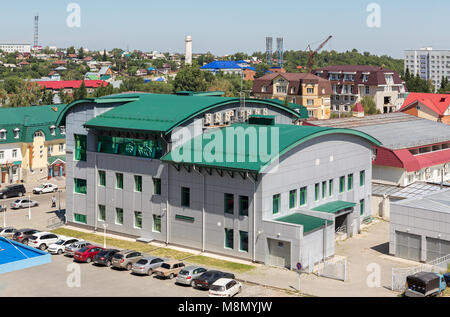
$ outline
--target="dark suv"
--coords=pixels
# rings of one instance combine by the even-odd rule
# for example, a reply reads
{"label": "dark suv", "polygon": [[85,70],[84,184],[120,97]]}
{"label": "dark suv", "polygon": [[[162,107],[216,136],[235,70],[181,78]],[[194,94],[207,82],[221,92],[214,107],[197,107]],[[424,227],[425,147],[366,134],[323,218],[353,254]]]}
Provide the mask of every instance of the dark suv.
{"label": "dark suv", "polygon": [[13,236],[12,239],[18,242],[20,242],[27,245],[28,241],[32,235],[40,231],[35,229],[31,229],[27,228],[28,229],[21,229],[16,231]]}
{"label": "dark suv", "polygon": [[194,288],[205,289],[209,289],[209,288],[213,283],[219,279],[224,278],[228,278],[233,279],[235,278],[234,274],[230,273],[213,270],[211,270],[204,273],[195,279],[193,280],[192,284]]}
{"label": "dark suv", "polygon": [[4,199],[12,197],[19,197],[23,196],[26,192],[26,190],[23,184],[15,184],[13,185],[9,185],[2,189],[0,189],[0,196],[3,200]]}
{"label": "dark suv", "polygon": [[94,256],[93,260],[94,264],[106,266],[108,267],[111,266],[112,259],[115,254],[119,252],[119,250],[115,249],[106,249],[99,252],[99,253]]}

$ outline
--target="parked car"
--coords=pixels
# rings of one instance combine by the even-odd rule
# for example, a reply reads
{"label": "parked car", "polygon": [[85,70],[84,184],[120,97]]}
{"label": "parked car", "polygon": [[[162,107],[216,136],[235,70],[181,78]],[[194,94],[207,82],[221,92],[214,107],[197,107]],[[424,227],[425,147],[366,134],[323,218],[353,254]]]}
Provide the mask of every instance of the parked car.
{"label": "parked car", "polygon": [[233,279],[227,278],[220,278],[210,286],[209,292],[209,296],[212,297],[231,297],[241,292],[242,288],[242,284],[239,282]]}
{"label": "parked car", "polygon": [[100,265],[107,266],[107,267],[111,266],[112,258],[116,253],[120,252],[119,250],[115,249],[104,249],[94,256],[93,261],[95,264]]}
{"label": "parked car", "polygon": [[74,257],[74,261],[79,262],[83,262],[90,263],[93,259],[94,256],[104,249],[101,247],[93,245],[88,245],[76,252],[75,251]]}
{"label": "parked car", "polygon": [[45,183],[37,187],[33,188],[33,190],[32,190],[34,194],[39,194],[56,192],[58,190],[58,186],[54,184],[50,183]]}
{"label": "parked car", "polygon": [[23,244],[28,244],[28,241],[31,236],[36,233],[40,232],[40,231],[35,229],[31,229],[27,228],[28,229],[21,229],[16,231],[13,236],[13,240],[20,242]]}
{"label": "parked car", "polygon": [[12,209],[26,208],[31,207],[39,206],[39,202],[37,201],[32,200],[25,198],[21,198],[23,199],[18,199],[11,203],[10,205]]}
{"label": "parked car", "polygon": [[446,283],[443,275],[435,273],[429,272],[420,272],[413,275],[407,276],[405,296],[410,297],[423,297],[434,296],[439,294],[446,289]]}
{"label": "parked car", "polygon": [[193,287],[203,289],[209,289],[212,284],[221,278],[226,278],[233,279],[235,278],[234,274],[230,273],[223,272],[215,270],[211,270],[204,273],[194,280],[192,284]]}
{"label": "parked car", "polygon": [[2,189],[0,189],[0,196],[3,200],[4,199],[12,197],[19,197],[23,196],[26,192],[26,190],[23,184],[12,184],[14,185],[9,185]]}
{"label": "parked car", "polygon": [[188,266],[181,270],[178,275],[176,279],[176,283],[181,284],[188,285],[192,286],[192,281],[200,276],[208,270],[204,268],[197,266]]}
{"label": "parked car", "polygon": [[1,228],[0,226],[0,236],[7,238],[12,238],[14,234],[16,231],[16,229],[12,227],[7,227]]}
{"label": "parked car", "polygon": [[48,232],[37,232],[29,237],[28,246],[38,248],[42,250],[46,250],[48,247],[50,245],[57,242],[59,238],[56,234]]}
{"label": "parked car", "polygon": [[124,269],[131,270],[133,264],[140,260],[143,256],[141,252],[136,251],[132,250],[124,250],[114,254],[114,255],[112,259],[112,267]]}
{"label": "parked car", "polygon": [[65,256],[74,256],[75,252],[76,252],[85,247],[89,245],[91,245],[92,244],[86,241],[78,241],[66,246],[65,247]]}
{"label": "parked car", "polygon": [[169,261],[162,263],[160,267],[154,270],[155,275],[161,278],[167,278],[167,277],[171,279],[178,275],[178,274],[185,266],[186,265],[182,262],[177,260],[172,260],[174,261]]}
{"label": "parked car", "polygon": [[132,272],[136,274],[144,274],[151,275],[155,269],[160,267],[160,266],[167,260],[162,258],[151,256],[147,257],[144,257],[132,265]]}
{"label": "parked car", "polygon": [[71,244],[79,241],[79,239],[71,237],[59,236],[59,240],[57,242],[50,245],[49,246],[47,251],[52,254],[56,254],[60,255],[65,252],[65,247],[71,245]]}
{"label": "parked car", "polygon": [[446,273],[442,276],[444,276],[444,280],[445,280],[447,286],[450,286],[450,272]]}

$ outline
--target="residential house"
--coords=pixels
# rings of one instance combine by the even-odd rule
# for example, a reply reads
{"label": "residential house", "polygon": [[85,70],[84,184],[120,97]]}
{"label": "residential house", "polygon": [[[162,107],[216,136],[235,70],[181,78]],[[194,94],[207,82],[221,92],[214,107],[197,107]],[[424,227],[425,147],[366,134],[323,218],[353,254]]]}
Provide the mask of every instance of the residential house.
{"label": "residential house", "polygon": [[422,118],[428,119],[437,122],[441,122],[450,125],[450,94],[443,94],[421,93],[409,93],[407,97],[400,110],[402,112]]}

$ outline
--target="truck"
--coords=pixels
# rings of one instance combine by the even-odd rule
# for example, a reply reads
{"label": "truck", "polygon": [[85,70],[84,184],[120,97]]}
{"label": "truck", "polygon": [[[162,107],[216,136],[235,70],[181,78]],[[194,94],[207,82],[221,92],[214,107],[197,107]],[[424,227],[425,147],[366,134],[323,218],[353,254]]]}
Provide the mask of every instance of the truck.
{"label": "truck", "polygon": [[444,276],[441,274],[430,272],[420,272],[413,275],[407,276],[405,296],[408,297],[424,297],[435,296],[441,294],[446,288],[446,282]]}

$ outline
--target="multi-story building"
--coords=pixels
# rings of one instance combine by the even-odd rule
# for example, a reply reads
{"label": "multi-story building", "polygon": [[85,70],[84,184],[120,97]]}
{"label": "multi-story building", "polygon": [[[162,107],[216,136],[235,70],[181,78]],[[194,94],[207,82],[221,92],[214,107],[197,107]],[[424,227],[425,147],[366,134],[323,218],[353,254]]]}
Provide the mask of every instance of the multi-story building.
{"label": "multi-story building", "polygon": [[404,55],[404,65],[405,73],[408,68],[412,75],[417,75],[424,80],[431,80],[436,90],[440,88],[442,78],[445,77],[450,80],[450,50],[435,50],[431,47],[425,47],[418,50],[405,50]]}
{"label": "multi-story building", "polygon": [[[1,184],[9,184],[23,181],[24,182],[37,181],[48,178],[48,176],[64,175],[65,163],[65,132],[64,127],[57,127],[55,123],[58,116],[66,106],[64,105],[51,105],[49,106],[40,106],[9,108],[0,108],[0,152]],[[53,172],[54,166],[58,166],[58,170]]]}
{"label": "multi-story building", "polygon": [[441,122],[450,125],[450,94],[442,94],[420,93],[409,93],[407,98],[399,111],[422,118],[428,119],[437,122]]}
{"label": "multi-story building", "polygon": [[330,107],[331,85],[329,81],[311,74],[303,73],[270,73],[254,80],[252,91],[253,96],[257,99],[277,99],[306,107],[310,118],[323,119],[329,119],[330,115]]}
{"label": "multi-story building", "polygon": [[40,85],[41,89],[48,90],[56,94],[62,89],[66,94],[73,94],[74,90],[80,88],[80,87],[84,81],[84,85],[85,83],[86,90],[89,94],[94,92],[96,88],[101,86],[105,87],[109,84],[103,80],[78,80],[56,81],[49,80],[47,81],[37,81],[36,83]]}
{"label": "multi-story building", "polygon": [[29,44],[15,44],[10,43],[6,44],[0,44],[0,50],[9,53],[16,53],[14,52],[23,53],[30,53],[31,51],[31,45]]}
{"label": "multi-story building", "polygon": [[399,76],[397,72],[374,66],[360,65],[334,65],[314,70],[313,74],[331,81],[332,90],[331,101],[331,110],[334,112],[350,112],[354,104],[361,102],[365,96],[369,96],[373,98],[377,109],[382,113],[388,113],[397,111],[403,103],[405,98],[406,87],[405,83]]}
{"label": "multi-story building", "polygon": [[309,127],[295,125],[303,116],[275,100],[246,99],[244,108],[239,98],[231,98],[191,95],[164,95],[136,93],[79,100],[70,104],[58,118],[57,125],[67,125],[67,181],[66,202],[67,218],[70,224],[96,229],[106,226],[108,231],[148,240],[153,240],[290,268],[300,261],[306,266],[334,254],[335,230],[345,228],[350,235],[358,232],[361,220],[370,215],[371,167],[372,144],[379,145],[378,140],[356,130]]}

